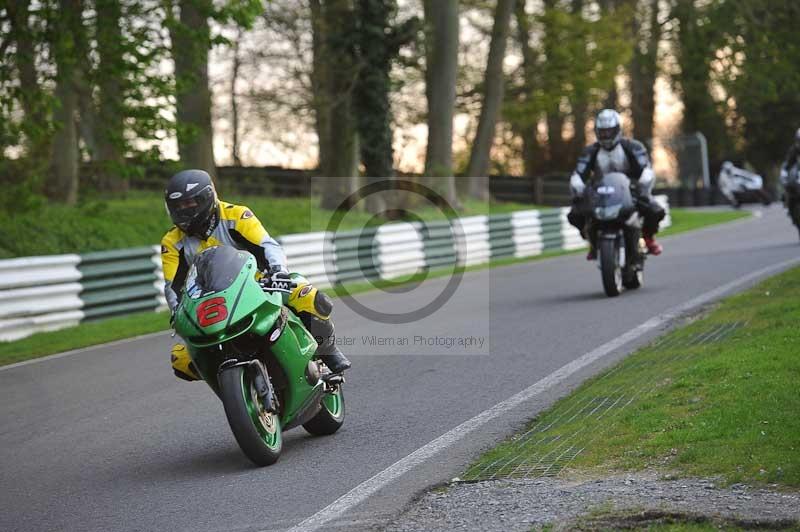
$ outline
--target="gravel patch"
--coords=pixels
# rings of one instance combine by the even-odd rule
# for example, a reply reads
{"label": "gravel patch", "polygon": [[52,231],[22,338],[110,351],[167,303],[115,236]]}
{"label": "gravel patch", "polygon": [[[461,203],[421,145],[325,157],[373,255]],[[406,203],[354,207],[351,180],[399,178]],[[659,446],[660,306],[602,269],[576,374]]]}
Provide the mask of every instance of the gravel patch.
{"label": "gravel patch", "polygon": [[657,473],[648,472],[622,475],[590,480],[574,480],[553,478],[489,481],[474,483],[458,483],[428,492],[393,520],[380,526],[367,528],[399,532],[470,531],[527,531],[543,527],[552,527],[557,530],[627,528],[662,522],[711,522],[748,528],[779,529],[800,525],[800,493],[755,488],[739,485],[717,488],[713,479],[689,479],[667,480]]}

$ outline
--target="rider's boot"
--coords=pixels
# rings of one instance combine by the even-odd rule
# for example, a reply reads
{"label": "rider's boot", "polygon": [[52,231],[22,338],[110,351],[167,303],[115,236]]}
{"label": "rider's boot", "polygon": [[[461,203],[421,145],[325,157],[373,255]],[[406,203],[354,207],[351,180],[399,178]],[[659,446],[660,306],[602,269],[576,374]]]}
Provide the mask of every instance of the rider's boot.
{"label": "rider's boot", "polygon": [[584,232],[587,236],[583,237],[588,241],[589,247],[586,257],[586,261],[593,261],[597,259],[596,232],[592,232],[587,228]]}
{"label": "rider's boot", "polygon": [[351,367],[351,363],[334,343],[328,346],[318,348],[317,352],[320,359],[331,371],[333,373],[337,374],[342,373]]}
{"label": "rider's boot", "polygon": [[657,242],[654,235],[644,235],[644,240],[649,254],[656,256],[660,255],[663,251],[663,247]]}
{"label": "rider's boot", "polygon": [[318,345],[316,356],[334,373],[341,373],[351,367],[351,363],[338,348],[335,343],[334,326],[330,317],[333,307],[331,299],[325,293],[305,282],[299,283],[289,298],[288,305],[301,319],[307,329],[314,337]]}
{"label": "rider's boot", "polygon": [[318,343],[317,356],[333,373],[341,373],[350,368],[351,364],[335,343],[334,327],[330,318],[325,319],[305,313],[300,316],[306,327]]}
{"label": "rider's boot", "polygon": [[171,362],[175,376],[183,380],[190,381],[197,381],[202,379],[184,344],[175,344],[172,349],[171,354]]}

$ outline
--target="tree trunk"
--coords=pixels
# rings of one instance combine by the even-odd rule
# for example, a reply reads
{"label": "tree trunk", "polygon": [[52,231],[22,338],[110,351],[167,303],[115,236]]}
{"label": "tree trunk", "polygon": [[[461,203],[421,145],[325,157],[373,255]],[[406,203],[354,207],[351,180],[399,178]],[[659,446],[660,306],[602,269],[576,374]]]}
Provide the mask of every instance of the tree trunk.
{"label": "tree trunk", "polygon": [[235,166],[241,166],[239,139],[239,117],[238,108],[237,85],[241,64],[240,51],[240,42],[243,36],[243,31],[239,28],[233,47],[232,70],[230,84],[231,122],[231,132],[232,138],[231,153],[232,161]]}
{"label": "tree trunk", "polygon": [[451,205],[458,206],[453,168],[453,122],[455,107],[458,64],[459,32],[459,0],[424,0],[424,7],[426,31],[426,94],[428,105],[428,137],[426,154],[425,173],[431,179],[430,184]]}
{"label": "tree trunk", "polygon": [[120,73],[126,67],[123,56],[123,39],[121,27],[122,8],[119,0],[96,0],[97,14],[97,37],[100,60],[98,65],[99,97],[97,132],[97,148],[96,159],[100,165],[103,186],[113,192],[127,192],[129,183],[123,174],[125,166],[124,158],[126,149],[124,118],[125,114],[124,89]]}
{"label": "tree trunk", "polygon": [[178,132],[178,145],[181,161],[184,166],[204,170],[215,176],[216,168],[213,150],[213,133],[211,119],[211,95],[209,87],[208,60],[210,45],[210,32],[208,19],[213,9],[211,0],[179,0],[180,24],[170,26],[172,49],[177,87],[176,96],[176,108]]}
{"label": "tree trunk", "polygon": [[57,108],[54,114],[54,119],[57,128],[53,141],[53,150],[51,160],[51,170],[45,193],[51,200],[66,203],[71,205],[76,203],[78,195],[78,166],[79,160],[76,115],[78,108],[78,90],[76,44],[83,29],[81,17],[83,8],[81,0],[60,0],[54,35],[53,52],[56,62],[56,83],[55,94],[57,102]]}
{"label": "tree trunk", "polygon": [[320,0],[310,0],[310,7],[312,31],[313,65],[311,77],[316,130],[318,139],[318,169],[321,176],[327,176],[330,165],[331,153],[330,116],[330,107],[328,103],[328,76],[329,64],[326,56],[327,52],[324,31],[325,23],[323,19],[322,5]]}
{"label": "tree trunk", "polygon": [[91,161],[95,160],[97,150],[95,105],[93,92],[94,88],[90,70],[91,60],[90,55],[91,51],[86,32],[82,30],[75,35],[75,70],[76,88],[78,92],[78,132]]}
{"label": "tree trunk", "polygon": [[[524,83],[527,99],[532,94],[538,85],[537,58],[537,52],[530,44],[530,36],[531,30],[529,18],[525,8],[526,0],[517,0],[515,7],[515,16],[517,24],[517,37],[522,51]],[[538,141],[538,116],[532,119],[529,124],[522,126],[520,131],[523,141],[523,159],[525,176],[535,177],[541,170],[541,163],[543,159],[542,148]]]}
{"label": "tree trunk", "polygon": [[[551,77],[559,83],[559,77],[554,72],[552,76],[546,72],[544,83],[549,85],[545,92],[553,98],[546,108],[546,119],[548,134],[549,162],[549,170],[559,169],[565,165],[566,145],[563,138],[563,132],[565,117],[560,107],[563,88],[548,81]],[[545,57],[550,58],[556,56],[555,51],[564,44],[559,41],[559,36],[552,33],[549,28],[545,28],[545,32],[542,40]],[[557,5],[556,0],[544,0],[544,6],[547,11],[560,9]]]}
{"label": "tree trunk", "polygon": [[661,37],[661,27],[658,21],[659,7],[659,0],[649,0],[649,26],[647,35],[642,35],[642,29],[637,17],[634,17],[634,36],[644,41],[647,47],[643,53],[639,45],[635,48],[630,68],[631,90],[631,105],[634,127],[634,137],[645,142],[653,138],[653,134],[655,107],[655,85],[657,74],[658,47]]}
{"label": "tree trunk", "polygon": [[[370,141],[361,143],[360,152],[368,183],[393,178],[393,133],[391,127],[391,109],[389,100],[391,63],[395,53],[394,49],[395,45],[387,35],[391,29],[390,17],[396,10],[396,0],[357,0],[359,25],[358,35],[361,64],[355,94],[355,103],[359,137]],[[368,195],[366,202],[368,211],[375,214],[383,212],[387,207],[386,193]]]}
{"label": "tree trunk", "polygon": [[[580,155],[586,144],[586,128],[590,95],[588,90],[588,85],[584,83],[580,83],[576,88],[573,97],[572,108],[574,135],[571,143],[570,156],[570,165]],[[577,16],[583,17],[584,0],[573,0],[572,5],[572,13]],[[585,52],[584,48],[581,52]]]}
{"label": "tree trunk", "polygon": [[8,16],[10,24],[10,38],[14,41],[16,48],[14,59],[19,79],[20,101],[25,118],[21,127],[26,138],[26,155],[34,164],[43,162],[45,167],[50,158],[50,131],[48,125],[45,101],[45,97],[39,84],[35,61],[36,61],[35,40],[29,22],[29,0],[20,0],[7,3]]}
{"label": "tree trunk", "polygon": [[[607,109],[617,109],[619,102],[619,97],[616,79],[616,75],[615,75],[606,97],[603,103],[603,107]],[[605,11],[611,13],[615,12],[620,2],[625,0],[601,0],[599,3],[601,8]]]}
{"label": "tree trunk", "polygon": [[489,53],[484,81],[484,98],[475,139],[473,143],[467,175],[470,179],[470,196],[485,201],[489,199],[489,186],[488,181],[490,153],[494,140],[497,120],[502,102],[505,77],[503,70],[510,20],[516,0],[498,0],[496,8]]}
{"label": "tree trunk", "polygon": [[344,203],[358,188],[359,146],[353,100],[353,96],[357,75],[354,41],[354,12],[351,0],[328,0],[323,3],[317,0],[312,0],[311,5],[314,34],[314,75],[315,103],[320,152],[320,172],[324,180],[320,206],[326,209],[351,208],[355,200]]}

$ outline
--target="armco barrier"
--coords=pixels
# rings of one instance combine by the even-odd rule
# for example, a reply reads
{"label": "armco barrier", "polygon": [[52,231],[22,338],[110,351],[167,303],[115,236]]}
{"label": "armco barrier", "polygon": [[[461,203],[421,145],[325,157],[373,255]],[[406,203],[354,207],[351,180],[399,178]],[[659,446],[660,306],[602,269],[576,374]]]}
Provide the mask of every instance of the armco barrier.
{"label": "armco barrier", "polygon": [[[278,239],[285,250],[291,269],[304,274],[313,283],[323,287],[335,284],[377,279],[392,279],[432,269],[460,264],[466,266],[485,263],[495,258],[535,256],[550,250],[569,250],[583,248],[585,244],[578,231],[566,221],[567,208],[521,211],[507,214],[467,217],[449,221],[398,223],[333,234],[324,232],[287,235]],[[141,311],[151,311],[166,308],[159,246],[92,253],[0,260],[0,340],[15,340],[40,331],[53,330],[77,324],[81,321]],[[656,200],[668,210],[669,205],[665,196],[657,196]],[[671,225],[669,214],[661,226]]]}
{"label": "armco barrier", "polygon": [[86,318],[91,319],[141,311],[156,310],[160,305],[159,296],[163,296],[163,286],[159,290],[160,256],[154,256],[153,246],[131,249],[92,253],[81,255],[81,261],[78,265],[83,289],[80,296]]}

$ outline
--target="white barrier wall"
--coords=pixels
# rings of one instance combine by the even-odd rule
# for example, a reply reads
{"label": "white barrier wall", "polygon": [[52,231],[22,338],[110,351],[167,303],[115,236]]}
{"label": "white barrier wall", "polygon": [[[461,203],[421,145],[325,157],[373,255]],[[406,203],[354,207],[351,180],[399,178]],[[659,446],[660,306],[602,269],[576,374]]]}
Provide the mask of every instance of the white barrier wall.
{"label": "white barrier wall", "polygon": [[[286,235],[278,239],[285,251],[291,270],[303,274],[314,284],[325,287],[341,282],[376,279],[391,279],[420,272],[427,268],[445,267],[454,264],[467,266],[485,263],[499,257],[530,257],[552,250],[571,250],[586,247],[578,231],[567,222],[568,209],[520,211],[501,215],[467,217],[449,221],[397,223],[334,234],[323,232]],[[0,340],[15,340],[40,331],[53,330],[78,324],[84,320],[136,312],[166,309],[160,245],[141,248],[103,252],[0,260]],[[657,196],[656,200],[669,212],[667,196]],[[661,227],[670,226],[671,220],[668,214]]]}

